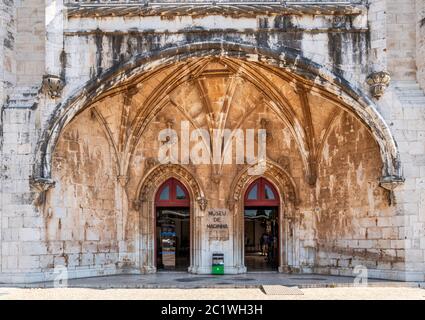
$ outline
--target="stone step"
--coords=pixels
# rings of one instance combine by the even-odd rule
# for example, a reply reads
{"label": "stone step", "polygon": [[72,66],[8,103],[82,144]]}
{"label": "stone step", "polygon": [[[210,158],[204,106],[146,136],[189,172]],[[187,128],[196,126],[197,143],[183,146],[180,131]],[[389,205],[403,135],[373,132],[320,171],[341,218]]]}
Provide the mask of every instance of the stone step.
{"label": "stone step", "polygon": [[417,94],[419,95],[399,95],[397,96],[401,99],[407,100],[405,99],[412,100],[420,100],[425,99],[425,94],[422,93],[421,95]]}
{"label": "stone step", "polygon": [[393,86],[396,93],[401,103],[415,107],[425,107],[425,93],[416,81],[394,81]]}
{"label": "stone step", "polygon": [[401,97],[417,97],[424,96],[424,93],[420,90],[397,90],[397,95]]}
{"label": "stone step", "polygon": [[10,95],[9,96],[9,101],[12,100],[23,100],[34,99],[37,95],[37,93],[31,93],[19,94],[14,93]]}
{"label": "stone step", "polygon": [[407,106],[407,105],[415,107],[425,107],[425,100],[420,101],[404,100],[400,100],[401,103]]}
{"label": "stone step", "polygon": [[17,87],[19,88],[14,88],[14,91],[9,95],[8,100],[8,107],[11,108],[30,108],[34,105],[36,97],[37,97],[39,90],[37,87]]}
{"label": "stone step", "polygon": [[400,88],[416,88],[420,89],[418,82],[414,81],[394,81],[392,85],[393,87]]}
{"label": "stone step", "polygon": [[31,101],[26,100],[28,101],[9,101],[8,106],[6,107],[11,108],[30,108],[34,105],[35,101],[31,100]]}
{"label": "stone step", "polygon": [[19,92],[36,91],[36,93],[39,89],[39,87],[37,86],[18,86],[13,88],[13,92]]}

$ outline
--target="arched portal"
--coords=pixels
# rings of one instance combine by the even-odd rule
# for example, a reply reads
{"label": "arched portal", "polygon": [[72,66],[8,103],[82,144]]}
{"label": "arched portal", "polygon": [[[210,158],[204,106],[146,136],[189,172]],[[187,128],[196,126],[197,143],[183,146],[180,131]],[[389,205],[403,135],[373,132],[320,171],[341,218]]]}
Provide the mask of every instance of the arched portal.
{"label": "arched portal", "polygon": [[[249,167],[246,168],[235,177],[231,186],[231,192],[229,196],[228,202],[233,214],[234,235],[233,248],[234,261],[241,273],[247,271],[245,255],[245,211],[246,205],[268,205],[277,209],[278,213],[277,218],[278,235],[277,254],[278,270],[281,272],[291,270],[292,266],[297,264],[295,251],[296,243],[295,232],[299,218],[299,207],[301,195],[298,192],[296,183],[287,171],[281,165],[270,160],[266,160],[265,171],[261,177],[255,176],[249,174]],[[275,199],[269,199],[271,190]],[[267,191],[260,190],[267,187],[271,189]],[[258,199],[249,199],[251,195],[256,197]]]}
{"label": "arched portal", "polygon": [[155,199],[156,229],[156,243],[155,247],[156,253],[156,266],[158,270],[180,270],[187,271],[190,265],[190,233],[191,226],[190,211],[190,196],[185,186],[175,178],[170,178],[161,185],[157,192]]}
{"label": "arched portal", "polygon": [[278,270],[279,262],[279,219],[279,212],[280,198],[276,189],[269,181],[262,177],[256,180],[250,185],[245,193],[244,202],[244,235],[245,265],[248,271],[257,271]]}
{"label": "arched portal", "polygon": [[161,230],[157,228],[157,209],[165,208],[166,211],[173,207],[177,213],[183,209],[189,209],[190,233],[188,237],[190,253],[189,252],[190,265],[187,271],[196,273],[201,263],[201,251],[202,247],[201,240],[200,219],[207,202],[202,189],[199,183],[189,171],[182,166],[168,164],[170,165],[157,165],[147,171],[135,187],[136,191],[136,196],[133,206],[137,215],[137,219],[139,226],[138,232],[139,244],[139,264],[142,271],[148,273],[157,271],[157,232]]}
{"label": "arched portal", "polygon": [[[39,141],[37,148],[33,175],[34,185],[50,183],[52,167],[52,155],[62,131],[73,119],[78,114],[90,107],[93,103],[110,95],[133,88],[138,88],[131,83],[145,81],[162,69],[195,58],[220,57],[235,58],[240,61],[248,62],[255,67],[267,68],[291,82],[295,77],[302,85],[298,87],[300,92],[309,91],[313,93],[322,95],[328,99],[338,103],[341,107],[354,115],[366,125],[380,148],[382,163],[382,179],[401,180],[401,172],[399,156],[397,146],[389,128],[370,99],[354,85],[340,76],[300,55],[296,55],[292,51],[284,52],[276,52],[268,48],[261,47],[224,41],[211,41],[207,42],[183,44],[175,47],[168,47],[158,51],[132,58],[126,63],[122,63],[121,68],[113,67],[106,71],[95,81],[88,81],[83,90],[79,89],[57,107]],[[120,173],[126,174],[128,159],[120,159],[118,165]],[[239,65],[238,71],[248,72],[249,68]],[[253,78],[251,73],[250,79],[258,83],[258,76]],[[183,72],[190,72],[190,68],[184,67]]]}
{"label": "arched portal", "polygon": [[[216,44],[209,44],[206,48],[178,51],[175,58],[165,51],[164,56],[137,62],[138,67],[122,70],[121,77],[101,78],[96,88],[87,88],[86,95],[76,96],[59,107],[41,143],[34,174],[40,184],[55,182],[57,186],[46,195],[46,215],[55,208],[65,208],[71,218],[77,220],[83,215],[88,223],[72,234],[75,242],[97,240],[100,248],[113,243],[123,266],[139,267],[143,272],[154,272],[156,268],[156,208],[171,208],[172,203],[162,203],[160,187],[179,185],[167,180],[173,177],[187,189],[191,219],[190,272],[210,273],[212,252],[224,252],[226,272],[238,273],[245,272],[244,224],[245,192],[259,176],[252,176],[249,169],[252,163],[247,153],[243,163],[220,158],[221,163],[199,164],[180,158],[181,163],[159,164],[158,151],[165,145],[181,146],[181,137],[198,129],[212,133],[229,129],[244,133],[265,130],[267,134],[266,171],[260,174],[279,195],[278,212],[279,270],[327,264],[316,257],[317,248],[331,252],[341,249],[339,239],[359,239],[359,220],[372,211],[389,211],[384,192],[378,185],[382,174],[397,177],[397,150],[386,125],[368,102],[336,78],[332,79],[302,59],[292,61],[288,55],[284,64],[278,64],[271,52],[258,50],[262,54],[269,54],[270,59],[253,60],[247,56],[252,48],[223,45],[230,50],[218,52]],[[159,138],[159,133],[170,130],[177,134],[167,142]],[[210,212],[226,212],[221,218],[214,217]],[[233,145],[223,139],[222,151]],[[61,230],[52,233],[56,240],[62,237]],[[51,229],[62,224],[51,219]],[[236,142],[234,149],[244,144]]]}

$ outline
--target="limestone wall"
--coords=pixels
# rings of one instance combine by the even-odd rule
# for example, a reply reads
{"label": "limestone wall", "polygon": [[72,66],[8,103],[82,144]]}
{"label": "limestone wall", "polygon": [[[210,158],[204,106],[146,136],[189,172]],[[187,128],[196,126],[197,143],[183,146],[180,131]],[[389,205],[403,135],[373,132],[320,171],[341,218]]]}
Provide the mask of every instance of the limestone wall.
{"label": "limestone wall", "polygon": [[393,79],[398,80],[416,80],[416,29],[417,21],[415,0],[408,0],[404,1],[400,0],[393,0],[391,1],[387,1],[387,22],[386,26],[388,58],[388,71],[391,72]]}
{"label": "limestone wall", "polygon": [[24,86],[40,86],[42,77],[45,70],[45,66],[44,62],[46,58],[45,53],[45,23],[46,5],[44,0],[33,0],[29,1],[21,1],[16,4],[16,22],[17,30],[15,42],[16,73],[17,81],[17,85]]}
{"label": "limestone wall", "polygon": [[417,58],[416,56],[417,66],[417,76],[418,80],[421,85],[422,89],[425,90],[425,2],[418,0],[416,2],[416,27],[417,25],[416,32],[416,52]]}
{"label": "limestone wall", "polygon": [[[132,272],[141,267],[140,208],[136,205],[138,186],[152,164],[158,131],[172,123],[178,130],[178,123],[188,115],[201,127],[213,126],[209,117],[199,110],[205,102],[202,97],[211,99],[211,107],[218,107],[228,95],[225,89],[229,82],[210,82],[202,95],[190,84],[167,87],[164,82],[188,68],[184,63],[196,63],[196,59],[162,69],[150,66],[159,73],[139,88],[126,87],[123,93],[111,94],[89,104],[96,109],[83,111],[64,127],[53,128],[50,134],[62,130],[52,157],[52,180],[57,184],[45,193],[30,184],[37,152],[46,129],[69,99],[96,86],[105,73],[121,70],[124,63],[142,55],[153,55],[165,48],[192,43],[225,42],[265,48],[284,57],[287,51],[311,59],[326,76],[329,70],[345,79],[349,85],[370,93],[365,81],[370,72],[388,70],[394,81],[380,100],[373,100],[396,140],[406,181],[395,193],[397,204],[389,204],[389,192],[379,186],[383,166],[378,146],[364,123],[341,107],[344,100],[329,102],[316,92],[307,93],[312,115],[306,115],[293,74],[287,69],[291,82],[249,65],[236,66],[236,79],[251,67],[257,78],[269,81],[260,90],[242,81],[233,96],[233,114],[228,118],[234,128],[239,118],[245,118],[245,128],[266,126],[272,135],[268,137],[270,159],[288,169],[295,183],[299,197],[286,231],[292,246],[288,262],[295,271],[350,274],[355,265],[362,264],[370,268],[372,277],[406,279],[405,269],[409,270],[412,279],[423,279],[425,242],[424,227],[424,138],[425,116],[420,94],[416,90],[416,80],[423,85],[423,28],[419,22],[422,14],[421,1],[371,0],[369,10],[338,15],[324,14],[238,16],[213,14],[162,18],[158,16],[100,17],[72,15],[69,19],[62,7],[34,0],[16,3],[4,2],[1,13],[0,98],[5,101],[6,93],[18,92],[1,112],[1,262],[2,278],[17,281],[41,280],[49,276],[55,266],[66,265],[74,277],[119,272]],[[188,168],[207,194],[210,207],[229,207],[229,190],[240,168],[229,166],[216,173],[210,166]],[[164,102],[153,94],[160,87],[160,95],[171,99],[161,112],[152,117],[137,142],[126,143],[137,108]],[[235,238],[221,244],[202,238],[199,266],[207,269],[213,249],[226,252],[228,267],[239,262],[232,254],[237,246]],[[269,109],[271,96],[263,95],[276,85],[272,95],[291,101],[292,128]],[[52,98],[45,89],[39,91],[44,73],[62,76],[66,86],[59,98]],[[274,62],[254,53],[248,58],[255,64]],[[237,233],[238,225],[234,219],[230,224],[230,232]],[[300,134],[297,144],[290,132],[294,127]],[[408,87],[397,81],[411,81]],[[201,212],[198,221],[205,228]],[[222,48],[221,54],[225,59],[228,53]],[[140,121],[147,118],[140,113]]]}

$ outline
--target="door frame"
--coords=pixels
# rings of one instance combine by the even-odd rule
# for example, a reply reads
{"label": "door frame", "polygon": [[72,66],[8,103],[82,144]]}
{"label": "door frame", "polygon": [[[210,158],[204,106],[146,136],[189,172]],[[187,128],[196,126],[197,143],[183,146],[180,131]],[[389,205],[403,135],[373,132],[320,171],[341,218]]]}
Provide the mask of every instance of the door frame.
{"label": "door frame", "polygon": [[[158,250],[157,225],[157,210],[160,208],[183,208],[188,209],[189,213],[189,265],[187,266],[188,270],[191,266],[192,260],[192,221],[191,198],[188,189],[177,178],[171,177],[162,183],[157,190],[155,194],[154,211],[154,234],[155,238],[154,243],[154,265],[157,271],[158,270],[158,266],[157,262],[158,256],[157,248]],[[178,200],[174,199],[176,195],[175,189],[178,185],[182,189],[188,199]],[[170,200],[160,200],[160,194],[165,186],[169,186],[169,196]]]}
{"label": "door frame", "polygon": [[201,186],[191,173],[183,166],[175,164],[159,164],[150,168],[138,184],[136,195],[136,199],[133,203],[133,207],[138,213],[138,228],[139,226],[138,239],[139,265],[141,273],[156,273],[155,261],[156,251],[155,245],[156,239],[156,222],[155,199],[156,194],[159,188],[164,182],[170,178],[175,178],[185,187],[189,194],[190,200],[190,214],[191,220],[190,232],[191,260],[188,272],[193,273],[198,273],[201,267],[202,255],[202,235],[200,231],[202,224],[201,218],[207,207],[208,203]]}
{"label": "door frame", "polygon": [[[243,202],[243,236],[245,236],[245,210],[247,207],[252,208],[263,208],[265,207],[276,208],[277,212],[277,220],[278,226],[277,235],[278,239],[277,244],[277,255],[278,255],[276,271],[278,271],[282,261],[281,248],[281,237],[284,237],[283,231],[281,228],[280,209],[281,201],[281,197],[279,196],[278,189],[265,177],[261,176],[254,180],[249,183],[244,193]],[[266,200],[264,191],[266,186],[270,187],[274,195],[275,199]],[[250,193],[255,186],[257,186],[257,199],[248,199]],[[243,262],[246,269],[246,256],[245,243],[243,243]],[[247,273],[251,271],[247,269]]]}
{"label": "door frame", "polygon": [[[280,263],[278,272],[288,272],[299,265],[298,235],[297,232],[300,214],[300,203],[297,185],[289,173],[279,164],[269,159],[265,160],[265,169],[262,177],[266,178],[268,182],[272,184],[278,192],[280,198],[279,213],[279,251]],[[241,273],[246,273],[244,253],[244,198],[246,191],[253,181],[259,178],[260,176],[251,175],[249,169],[254,166],[246,166],[234,179],[230,188],[231,192],[227,201],[229,209],[233,215],[233,232],[234,236],[233,247],[233,259],[235,268]]]}

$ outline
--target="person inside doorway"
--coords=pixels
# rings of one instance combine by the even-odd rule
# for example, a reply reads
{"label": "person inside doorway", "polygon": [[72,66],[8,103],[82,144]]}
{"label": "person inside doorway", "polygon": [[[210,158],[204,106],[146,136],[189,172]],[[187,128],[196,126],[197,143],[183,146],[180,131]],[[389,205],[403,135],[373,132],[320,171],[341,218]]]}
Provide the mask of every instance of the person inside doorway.
{"label": "person inside doorway", "polygon": [[260,244],[262,252],[260,253],[264,256],[268,255],[267,254],[268,248],[268,244],[269,238],[268,234],[264,232],[261,237],[260,240]]}

